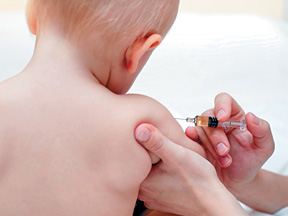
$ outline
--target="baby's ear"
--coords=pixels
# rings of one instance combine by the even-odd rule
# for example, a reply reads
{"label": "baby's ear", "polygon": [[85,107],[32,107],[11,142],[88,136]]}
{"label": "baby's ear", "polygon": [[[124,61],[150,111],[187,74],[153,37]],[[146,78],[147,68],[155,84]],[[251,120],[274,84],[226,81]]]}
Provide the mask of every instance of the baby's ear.
{"label": "baby's ear", "polygon": [[34,15],[28,15],[27,19],[28,25],[30,32],[34,35],[36,35],[37,31],[37,17]]}
{"label": "baby's ear", "polygon": [[127,70],[129,73],[133,73],[137,70],[138,64],[142,56],[147,52],[156,47],[161,43],[162,39],[162,37],[158,34],[153,34],[147,37],[135,40],[133,44],[127,49],[125,56]]}

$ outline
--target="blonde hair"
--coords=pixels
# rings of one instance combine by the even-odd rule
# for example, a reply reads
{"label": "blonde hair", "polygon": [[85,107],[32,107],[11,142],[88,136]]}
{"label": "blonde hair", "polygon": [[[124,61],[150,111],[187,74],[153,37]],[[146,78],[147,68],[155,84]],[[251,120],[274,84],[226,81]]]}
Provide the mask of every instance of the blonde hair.
{"label": "blonde hair", "polygon": [[178,5],[178,0],[28,0],[27,11],[27,19],[28,23],[32,23],[32,18],[36,16],[39,24],[42,25],[48,20],[53,22],[59,24],[61,29],[70,36],[72,36],[80,33],[84,34],[88,31],[97,31],[97,33],[108,33],[110,37],[127,36],[133,34],[144,37],[146,34],[153,33],[166,34],[164,27],[168,25],[174,21],[176,14],[174,10],[176,5]]}

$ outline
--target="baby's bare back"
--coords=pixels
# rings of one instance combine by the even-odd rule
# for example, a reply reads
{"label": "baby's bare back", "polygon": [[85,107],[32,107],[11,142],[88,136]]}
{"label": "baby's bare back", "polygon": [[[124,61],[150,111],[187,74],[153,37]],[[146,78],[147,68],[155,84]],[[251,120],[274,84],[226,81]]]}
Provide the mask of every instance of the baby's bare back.
{"label": "baby's bare back", "polygon": [[134,138],[134,129],[143,119],[144,111],[139,110],[133,111],[133,101],[123,96],[118,96],[111,93],[105,88],[99,85],[91,86],[77,86],[61,88],[50,86],[28,84],[15,78],[0,84],[0,196],[0,215],[10,216],[15,215],[29,216],[84,215],[132,215],[134,205],[140,184],[149,172],[151,165],[150,158],[144,149],[137,144]]}

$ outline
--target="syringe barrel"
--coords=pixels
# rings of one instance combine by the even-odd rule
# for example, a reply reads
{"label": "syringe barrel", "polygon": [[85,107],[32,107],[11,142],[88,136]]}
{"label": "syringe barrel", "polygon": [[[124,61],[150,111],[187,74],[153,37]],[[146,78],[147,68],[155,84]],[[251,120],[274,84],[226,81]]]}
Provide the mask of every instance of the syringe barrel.
{"label": "syringe barrel", "polygon": [[230,119],[229,121],[223,122],[219,122],[218,125],[219,127],[223,127],[225,131],[229,131],[231,127],[231,124],[232,126]]}
{"label": "syringe barrel", "polygon": [[246,122],[244,118],[242,120],[238,121],[231,121],[231,120],[224,122],[219,122],[216,117],[204,116],[197,116],[194,118],[189,118],[189,117],[185,120],[188,122],[194,123],[196,125],[194,126],[207,127],[213,127],[211,128],[221,127],[225,129],[225,131],[229,131],[231,127],[232,128],[238,128],[243,131],[246,129]]}
{"label": "syringe barrel", "polygon": [[231,121],[231,120],[224,122],[219,122],[218,125],[220,127],[222,127],[226,130],[224,131],[229,131],[231,127],[232,128],[238,128],[243,131],[246,129],[246,122],[244,118],[239,121]]}
{"label": "syringe barrel", "polygon": [[195,126],[206,126],[210,127],[215,128],[218,126],[218,121],[216,117],[202,116],[196,116],[194,119]]}

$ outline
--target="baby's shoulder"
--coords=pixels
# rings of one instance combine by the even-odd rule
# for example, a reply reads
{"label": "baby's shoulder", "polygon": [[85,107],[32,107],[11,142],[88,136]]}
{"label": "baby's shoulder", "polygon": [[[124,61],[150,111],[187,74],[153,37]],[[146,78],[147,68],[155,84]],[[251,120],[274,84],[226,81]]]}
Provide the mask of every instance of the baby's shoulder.
{"label": "baby's shoulder", "polygon": [[[137,126],[142,123],[149,123],[163,130],[167,127],[166,124],[169,124],[174,126],[176,122],[171,114],[166,107],[159,102],[147,96],[142,95],[138,94],[130,94],[120,95],[108,94],[105,98],[100,104],[99,101],[101,100],[92,100],[95,104],[91,106],[92,114],[89,120],[92,125],[96,126],[92,129],[93,135],[97,131],[108,128],[109,130],[102,134],[110,133],[112,131],[118,135],[113,137],[117,137],[120,140],[132,140],[132,142],[126,142],[122,145],[129,147],[129,143],[132,143],[132,147],[136,145],[133,143],[135,140],[134,135],[134,131]],[[180,127],[177,123],[176,127]]]}
{"label": "baby's shoulder", "polygon": [[171,115],[167,108],[161,104],[161,103],[154,99],[147,96],[142,95],[138,94],[127,94],[121,96],[121,101],[123,102],[123,106],[125,106],[130,112],[132,114],[136,115],[141,118],[141,117],[148,118],[147,120],[155,119],[155,118],[167,115]]}
{"label": "baby's shoulder", "polygon": [[[101,161],[104,161],[105,167],[118,167],[117,170],[111,170],[117,182],[112,183],[119,188],[127,188],[131,187],[131,179],[133,179],[134,184],[140,184],[146,177],[151,168],[151,160],[148,154],[142,146],[135,140],[134,133],[135,129],[139,124],[144,122],[156,124],[157,120],[153,120],[153,116],[157,116],[156,112],[161,113],[160,109],[163,107],[160,103],[146,96],[132,94],[134,95],[106,95],[105,102],[98,106],[94,106],[93,113],[90,119],[89,125],[93,125],[93,127],[89,128],[90,132],[95,139],[94,145],[93,146],[98,155],[98,159],[102,157]],[[106,152],[109,148],[109,154],[101,153],[99,156],[99,152]],[[93,164],[96,158],[93,156],[91,160]],[[125,174],[123,177],[123,170],[125,170]],[[130,181],[129,185],[126,183]],[[94,102],[96,105],[97,101]]]}

